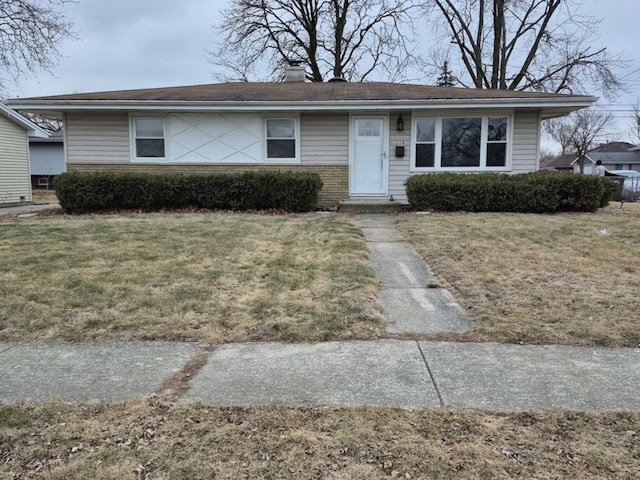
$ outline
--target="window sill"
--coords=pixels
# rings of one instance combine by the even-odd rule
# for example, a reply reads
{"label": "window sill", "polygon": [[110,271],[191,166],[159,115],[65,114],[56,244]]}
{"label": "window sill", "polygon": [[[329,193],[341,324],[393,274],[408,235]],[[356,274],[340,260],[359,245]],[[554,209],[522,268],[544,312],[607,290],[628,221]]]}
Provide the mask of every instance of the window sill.
{"label": "window sill", "polygon": [[261,163],[268,164],[297,164],[301,163],[299,159],[288,159],[283,158],[279,159],[266,159]]}
{"label": "window sill", "polygon": [[147,163],[162,162],[166,162],[168,161],[166,157],[143,157],[141,158],[134,158],[130,161],[137,163]]}
{"label": "window sill", "polygon": [[410,168],[410,173],[442,173],[447,172],[451,173],[480,172],[511,172],[511,167],[506,166],[504,167],[447,167],[443,168],[433,167],[422,167],[424,168],[414,167]]}

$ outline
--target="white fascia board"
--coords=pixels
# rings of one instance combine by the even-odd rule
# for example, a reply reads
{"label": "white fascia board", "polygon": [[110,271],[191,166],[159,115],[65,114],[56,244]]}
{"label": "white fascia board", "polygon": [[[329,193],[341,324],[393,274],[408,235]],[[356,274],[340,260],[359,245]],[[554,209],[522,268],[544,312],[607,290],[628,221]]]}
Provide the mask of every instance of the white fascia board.
{"label": "white fascia board", "polygon": [[552,99],[529,98],[525,99],[449,99],[427,100],[401,100],[323,101],[278,101],[274,102],[256,101],[225,101],[209,102],[187,101],[79,100],[14,100],[10,102],[12,108],[34,111],[42,110],[57,111],[86,111],[90,110],[103,111],[256,111],[264,112],[271,111],[346,111],[350,112],[365,111],[423,109],[456,109],[485,108],[516,109],[520,108],[574,110],[591,106],[597,99],[593,97],[568,97],[570,98]]}
{"label": "white fascia board", "polygon": [[27,130],[29,136],[40,138],[48,138],[49,134],[43,129],[18,113],[10,108],[0,103],[0,114]]}

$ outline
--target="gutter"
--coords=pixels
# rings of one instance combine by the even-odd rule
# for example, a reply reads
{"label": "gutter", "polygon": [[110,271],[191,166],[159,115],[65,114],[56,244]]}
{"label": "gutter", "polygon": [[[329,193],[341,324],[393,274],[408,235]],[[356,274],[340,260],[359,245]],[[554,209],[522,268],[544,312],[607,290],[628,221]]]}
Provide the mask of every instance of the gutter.
{"label": "gutter", "polygon": [[436,109],[503,108],[567,109],[572,110],[589,107],[596,101],[597,97],[586,97],[582,96],[557,99],[528,98],[524,99],[503,99],[499,98],[475,99],[401,100],[342,100],[320,101],[193,101],[137,100],[24,100],[17,99],[8,100],[4,103],[16,109],[33,110],[76,111],[104,110],[115,111],[244,111],[358,111],[424,109]]}

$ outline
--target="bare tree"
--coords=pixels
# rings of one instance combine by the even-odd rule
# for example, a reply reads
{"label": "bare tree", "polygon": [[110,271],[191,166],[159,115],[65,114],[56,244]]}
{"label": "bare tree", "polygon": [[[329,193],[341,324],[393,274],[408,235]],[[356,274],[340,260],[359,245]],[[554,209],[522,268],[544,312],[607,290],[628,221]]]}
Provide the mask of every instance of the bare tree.
{"label": "bare tree", "polygon": [[409,48],[412,26],[410,12],[416,7],[412,0],[399,0],[393,3],[382,0],[231,0],[230,6],[222,12],[224,19],[217,28],[227,40],[212,53],[212,63],[231,73],[231,78],[246,80],[257,67],[266,63],[272,77],[276,76],[286,62],[301,60],[306,65],[307,78],[312,81],[322,81],[326,78],[341,77],[351,80],[363,80],[375,73],[393,79],[403,72],[407,64],[412,59]]}
{"label": "bare tree", "polygon": [[39,114],[28,112],[20,111],[19,113],[26,118],[49,133],[60,132],[63,130],[64,123],[61,119],[54,117],[46,115]]}
{"label": "bare tree", "polygon": [[565,155],[569,154],[572,147],[572,140],[573,126],[566,117],[561,118],[555,118],[547,120],[543,124],[543,129],[549,136],[553,140],[559,144],[561,148],[561,155]]}
{"label": "bare tree", "polygon": [[575,3],[571,0],[430,0],[425,4],[427,13],[449,44],[459,55],[461,61],[460,72],[455,75],[464,85],[477,88],[579,93],[596,87],[599,91],[613,93],[621,87],[620,81],[615,73],[615,69],[626,65],[622,57],[610,55],[605,48],[594,48],[590,43],[599,21],[591,17],[577,14]]}
{"label": "bare tree", "polygon": [[547,161],[556,157],[556,156],[552,150],[545,148],[541,148],[539,154],[540,163],[542,164],[543,162]]}
{"label": "bare tree", "polygon": [[14,81],[23,76],[34,73],[40,70],[49,70],[57,64],[59,53],[58,46],[62,40],[73,37],[71,22],[66,18],[64,10],[65,6],[70,3],[76,3],[71,0],[0,0],[0,88],[10,79]]}
{"label": "bare tree", "polygon": [[580,173],[584,173],[584,160],[587,154],[593,147],[597,137],[605,135],[614,118],[610,112],[605,112],[599,111],[593,108],[589,108],[575,112],[569,116],[561,119],[555,119],[556,132],[562,132],[561,138],[564,144],[552,136],[563,148],[563,154],[575,154],[578,161],[579,169]]}

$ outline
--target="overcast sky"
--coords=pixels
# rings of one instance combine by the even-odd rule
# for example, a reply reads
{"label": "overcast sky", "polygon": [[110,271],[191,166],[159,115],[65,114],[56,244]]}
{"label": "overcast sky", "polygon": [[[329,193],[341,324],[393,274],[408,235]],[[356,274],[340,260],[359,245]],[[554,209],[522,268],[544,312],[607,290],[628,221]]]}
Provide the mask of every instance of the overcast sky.
{"label": "overcast sky", "polygon": [[[213,26],[219,18],[221,9],[226,5],[226,0],[79,0],[77,4],[68,6],[68,16],[73,21],[78,40],[64,42],[60,48],[62,56],[53,72],[21,80],[19,85],[8,86],[7,96],[25,97],[82,92],[210,83],[214,81],[214,66],[208,63],[207,49],[212,49],[216,34]],[[630,106],[640,94],[640,2],[636,0],[617,0],[610,2],[599,0],[580,0],[583,11],[601,19],[600,38],[594,39],[594,45],[606,46],[611,53],[622,53],[632,61],[626,74],[630,92],[621,96],[614,104],[605,104],[604,108],[614,111],[621,118],[630,116]]]}

